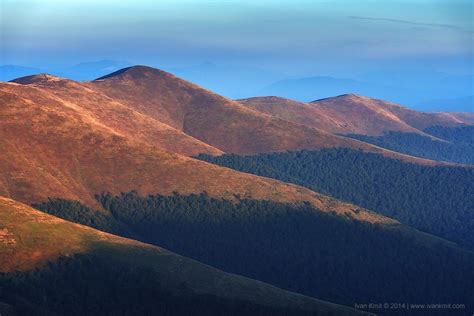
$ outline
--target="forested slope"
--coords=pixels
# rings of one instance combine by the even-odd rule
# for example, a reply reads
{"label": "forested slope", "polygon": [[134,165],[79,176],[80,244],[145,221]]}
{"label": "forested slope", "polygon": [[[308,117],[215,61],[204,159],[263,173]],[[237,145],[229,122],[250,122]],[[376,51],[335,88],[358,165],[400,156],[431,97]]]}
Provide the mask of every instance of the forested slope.
{"label": "forested slope", "polygon": [[198,158],[237,170],[298,184],[355,204],[395,219],[421,230],[473,248],[474,244],[474,189],[474,168],[468,167],[440,166],[424,166],[387,158],[380,155],[345,149],[329,149],[318,151],[306,151],[265,154],[251,156],[223,155],[217,157],[202,155]]}
{"label": "forested slope", "polygon": [[3,315],[58,315],[248,315],[352,315],[357,314],[356,310],[321,301],[279,289],[264,283],[224,272],[161,248],[116,236],[59,219],[12,200],[0,197],[0,310]]}
{"label": "forested slope", "polygon": [[[371,136],[355,134],[344,135],[388,149],[417,157],[435,160],[466,164],[474,164],[474,126],[456,127],[457,128],[449,127],[435,126],[424,130],[427,135],[423,135],[415,133],[392,132],[388,132],[381,136]],[[428,137],[428,135],[431,135],[437,138]]]}
{"label": "forested slope", "polygon": [[463,250],[456,245],[398,224],[392,226],[366,223],[317,210],[308,203],[289,204],[243,199],[237,202],[212,198],[205,194],[184,196],[176,194],[171,196],[152,195],[144,196],[131,192],[116,196],[109,194],[97,196],[102,206],[109,212],[106,218],[97,218],[95,210],[83,208],[80,216],[72,216],[69,208],[78,208],[77,203],[63,200],[54,200],[35,206],[40,209],[79,222],[91,223],[109,229],[117,222],[126,227],[128,234],[139,240],[165,247],[180,254],[193,258],[223,270],[267,282],[292,291],[350,306],[357,302],[396,302],[455,301],[471,306],[473,294],[471,285],[474,280],[472,268],[474,257],[471,252]]}

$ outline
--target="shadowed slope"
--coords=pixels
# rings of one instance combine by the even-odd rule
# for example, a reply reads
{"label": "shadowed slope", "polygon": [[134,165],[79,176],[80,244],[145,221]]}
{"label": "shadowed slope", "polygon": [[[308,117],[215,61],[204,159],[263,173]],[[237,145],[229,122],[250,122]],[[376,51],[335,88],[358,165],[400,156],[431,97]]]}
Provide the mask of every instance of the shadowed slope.
{"label": "shadowed slope", "polygon": [[[28,312],[66,312],[76,314],[98,312],[109,314],[118,308],[123,313],[134,311],[179,311],[179,306],[185,302],[197,304],[194,312],[204,311],[208,314],[221,314],[226,311],[241,310],[251,314],[288,313],[304,314],[309,312],[347,314],[358,314],[355,310],[285,291],[261,282],[226,273],[160,248],[105,233],[83,226],[71,223],[38,211],[15,201],[0,197],[0,272],[24,271],[16,274],[0,274],[0,287],[7,291],[2,293],[2,298],[20,310],[28,308]],[[60,286],[65,280],[69,286],[61,291],[53,291],[55,286]],[[134,286],[141,290],[146,289],[138,298],[133,297]],[[112,301],[117,292],[124,294],[119,303]],[[133,282],[128,283],[127,275],[133,276]],[[93,295],[85,295],[83,290],[92,291]],[[35,292],[29,289],[32,285],[38,286]],[[140,288],[141,283],[146,280],[146,288]]]}
{"label": "shadowed slope", "polygon": [[[224,270],[271,283],[285,289],[351,306],[358,302],[373,300],[383,302],[392,300],[397,302],[456,301],[466,304],[466,310],[471,310],[474,278],[472,267],[474,260],[473,254],[450,242],[425,234],[402,225],[373,225],[318,211],[307,204],[285,204],[268,201],[241,200],[237,203],[209,197],[205,194],[194,195],[150,196],[144,197],[131,192],[116,196],[105,194],[98,198],[105,209],[111,212],[108,218],[117,220],[128,228],[138,240],[160,246]],[[96,218],[97,211],[84,208],[81,216],[72,215],[67,209],[78,206],[76,202],[55,200],[36,206],[43,210],[74,221],[83,221],[84,217]],[[387,310],[371,310],[385,315]]]}
{"label": "shadowed slope", "polygon": [[[0,157],[0,194],[28,203],[41,202],[50,197],[59,197],[81,201],[91,206],[98,206],[93,195],[106,191],[117,193],[135,190],[143,194],[155,193],[168,194],[177,191],[183,194],[206,191],[212,196],[233,198],[236,194],[242,197],[288,202],[309,201],[321,210],[332,210],[370,221],[391,222],[386,218],[363,211],[356,214],[357,206],[338,202],[306,189],[272,180],[241,173],[161,150],[126,137],[107,126],[99,124],[73,107],[66,106],[62,101],[53,99],[50,94],[31,86],[21,86],[13,84],[1,84],[0,97],[2,101],[0,109],[0,147],[3,153]],[[17,93],[21,87],[21,96]]]}
{"label": "shadowed slope", "polygon": [[474,205],[474,186],[474,168],[462,166],[428,166],[406,163],[379,155],[346,149],[335,148],[316,151],[262,154],[253,156],[245,156],[231,155],[213,156],[199,155],[201,159],[241,171],[293,183],[372,210],[411,226],[456,242],[474,249],[474,219],[473,215]]}

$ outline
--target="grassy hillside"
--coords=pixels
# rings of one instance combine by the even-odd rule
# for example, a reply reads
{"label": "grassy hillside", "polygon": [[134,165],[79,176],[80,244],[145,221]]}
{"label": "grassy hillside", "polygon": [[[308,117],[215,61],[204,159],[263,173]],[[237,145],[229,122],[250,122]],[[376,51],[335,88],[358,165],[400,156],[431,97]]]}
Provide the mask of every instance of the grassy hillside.
{"label": "grassy hillside", "polygon": [[101,128],[118,135],[126,137],[132,140],[184,155],[191,155],[201,153],[218,154],[223,152],[157,120],[143,114],[105,95],[90,89],[82,83],[45,74],[18,78],[12,82],[18,84],[1,84],[0,90],[18,95],[25,99],[35,102],[42,101],[56,104],[55,112],[71,114],[81,118],[96,128]]}
{"label": "grassy hillside", "polygon": [[284,291],[266,284],[223,272],[160,248],[105,233],[83,226],[71,223],[41,212],[9,199],[0,197],[0,302],[21,315],[130,315],[145,314],[178,315],[200,314],[215,315],[271,315],[356,314],[354,310]]}
{"label": "grassy hillside", "polygon": [[315,149],[333,147],[346,147],[378,152],[382,149],[349,138],[341,137],[325,131],[267,115],[244,106],[240,103],[225,98],[179,78],[169,73],[146,66],[134,66],[116,72],[86,84],[91,89],[106,95],[144,114],[171,126],[224,152],[230,153],[251,154],[266,152],[306,149]]}
{"label": "grassy hillside", "polygon": [[355,134],[371,136],[379,136],[389,132],[415,133],[426,136],[422,130],[433,126],[456,127],[466,125],[471,121],[468,114],[440,113],[430,113],[418,112],[396,104],[382,100],[351,94],[347,94],[339,96],[327,98],[308,103],[275,97],[257,97],[238,101],[251,109],[296,123],[330,132],[344,135],[349,134]]}
{"label": "grassy hillside", "polygon": [[[472,289],[474,254],[446,241],[397,224],[391,226],[365,223],[314,209],[309,203],[289,204],[242,199],[237,203],[230,201],[212,198],[205,194],[196,195],[144,196],[133,192],[116,196],[109,194],[98,196],[103,207],[109,211],[107,219],[97,219],[96,224],[106,228],[108,222],[119,222],[136,239],[163,246],[174,251],[224,270],[267,282],[292,291],[351,306],[359,302],[459,302],[471,310],[474,306]],[[96,218],[94,210],[83,208],[80,216],[72,216],[68,210],[78,203],[65,201],[53,200],[36,206],[41,209],[75,221],[91,223]],[[390,310],[370,310],[379,313],[390,313]]]}
{"label": "grassy hillside", "polygon": [[[42,202],[51,196],[80,201],[89,206],[98,207],[94,194],[106,191],[117,193],[136,190],[143,194],[170,194],[175,191],[185,194],[207,191],[211,196],[231,198],[236,194],[254,199],[267,199],[284,202],[301,201],[309,201],[319,208],[326,210],[330,209],[344,214],[348,213],[363,220],[376,221],[387,221],[383,217],[363,212],[355,213],[351,205],[336,202],[326,197],[304,188],[234,171],[177,154],[164,151],[154,146],[148,145],[110,127],[110,122],[106,124],[79,106],[73,106],[42,90],[38,84],[24,85],[1,83],[0,88],[0,100],[3,104],[0,108],[0,148],[2,152],[0,156],[0,195],[7,196],[26,203]],[[114,121],[116,116],[110,116],[107,121]],[[65,89],[70,90],[68,82]]]}
{"label": "grassy hillside", "polygon": [[330,149],[318,151],[307,151],[267,154],[252,156],[225,155],[217,157],[201,155],[201,159],[234,169],[301,185],[327,194],[341,200],[347,201],[395,219],[421,230],[470,247],[474,249],[474,237],[472,233],[474,229],[474,168],[440,166],[436,167],[406,163],[379,155],[344,149]]}
{"label": "grassy hillside", "polygon": [[469,117],[465,118],[447,113],[433,113],[416,111],[392,102],[351,94],[344,95],[317,100],[309,103],[331,117],[340,119],[354,129],[348,128],[345,133],[355,133],[367,135],[380,135],[388,131],[411,132],[416,130],[419,132],[425,129],[433,126],[456,127],[468,123]]}

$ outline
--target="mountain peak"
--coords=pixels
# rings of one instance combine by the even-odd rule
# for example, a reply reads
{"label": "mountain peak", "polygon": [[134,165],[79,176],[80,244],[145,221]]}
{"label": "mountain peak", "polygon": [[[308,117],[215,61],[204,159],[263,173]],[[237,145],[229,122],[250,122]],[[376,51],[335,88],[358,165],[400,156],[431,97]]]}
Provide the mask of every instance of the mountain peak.
{"label": "mountain peak", "polygon": [[363,100],[367,100],[371,98],[364,96],[363,96],[353,93],[349,93],[340,95],[337,96],[324,98],[315,100],[310,102],[311,103],[316,103],[321,101],[336,100],[345,100],[352,101]]}
{"label": "mountain peak", "polygon": [[290,99],[278,96],[256,96],[258,97],[253,97],[241,99],[235,100],[240,102],[251,101],[259,101],[272,102],[276,102],[295,101]]}
{"label": "mountain peak", "polygon": [[64,81],[68,80],[66,79],[49,74],[45,73],[40,73],[42,74],[31,75],[23,77],[18,78],[10,81],[16,83],[26,85],[30,84],[34,84],[50,82],[57,82]]}
{"label": "mountain peak", "polygon": [[136,66],[127,67],[114,72],[96,79],[93,81],[98,81],[115,78],[122,78],[120,79],[127,78],[138,79],[147,78],[151,76],[160,76],[167,75],[172,76],[172,75],[162,70],[155,68],[143,65],[134,65]]}
{"label": "mountain peak", "polygon": [[289,107],[296,108],[308,106],[306,103],[297,101],[290,99],[282,97],[276,96],[263,96],[261,97],[255,97],[237,100],[236,101],[248,107],[255,109],[260,108],[259,112],[264,108],[281,108],[288,109]]}

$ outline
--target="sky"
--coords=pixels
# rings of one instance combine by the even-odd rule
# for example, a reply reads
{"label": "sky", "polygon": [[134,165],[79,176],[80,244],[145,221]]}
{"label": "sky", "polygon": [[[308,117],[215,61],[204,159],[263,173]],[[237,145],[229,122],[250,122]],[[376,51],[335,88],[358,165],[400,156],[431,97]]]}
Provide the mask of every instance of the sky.
{"label": "sky", "polygon": [[[305,101],[346,93],[355,93],[388,100],[421,110],[474,111],[474,0],[183,0],[0,0],[0,80],[7,80],[38,72],[45,72],[76,80],[90,80],[127,66],[137,64],[147,65],[169,71],[179,76],[225,96],[235,99],[270,94]],[[31,68],[7,67],[3,65],[13,65]]]}
{"label": "sky", "polygon": [[1,54],[0,64],[10,64],[40,67],[59,66],[104,59],[123,60],[138,64],[146,64],[158,67],[183,67],[208,62],[230,65],[256,66],[297,76],[318,73],[350,76],[352,73],[385,69],[431,70],[460,74],[473,74],[474,0],[338,0],[328,1],[306,0],[136,0],[132,1],[108,0],[0,0]]}

